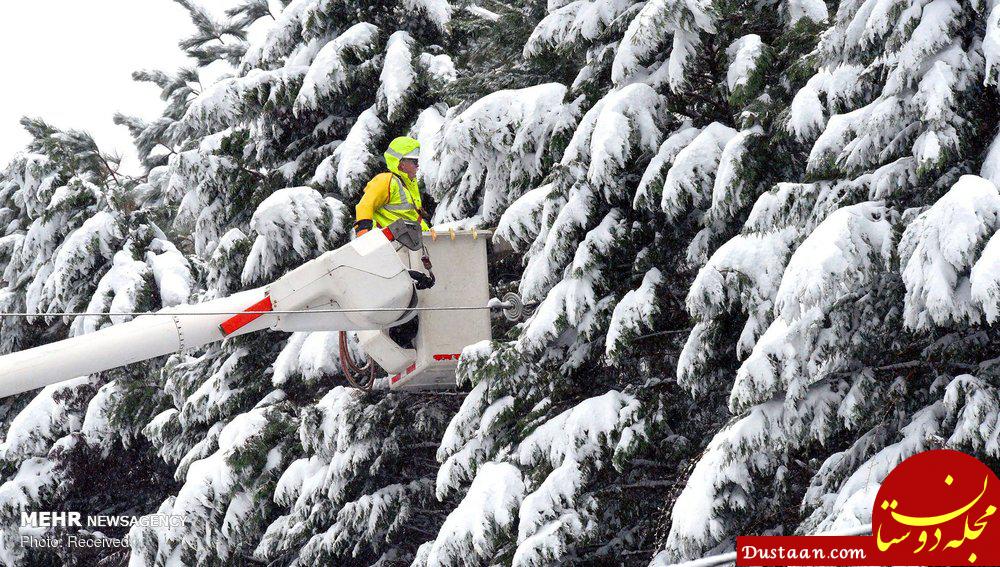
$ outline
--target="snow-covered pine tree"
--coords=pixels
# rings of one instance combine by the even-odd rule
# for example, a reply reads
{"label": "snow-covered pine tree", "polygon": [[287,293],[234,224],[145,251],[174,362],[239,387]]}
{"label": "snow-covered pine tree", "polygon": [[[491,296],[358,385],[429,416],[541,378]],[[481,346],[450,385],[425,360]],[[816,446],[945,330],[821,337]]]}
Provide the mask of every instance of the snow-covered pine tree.
{"label": "snow-covered pine tree", "polygon": [[[435,540],[422,548],[419,564],[440,565],[495,556],[517,565],[614,559],[645,563],[654,544],[658,510],[684,461],[702,449],[702,439],[726,419],[718,392],[706,391],[694,402],[672,381],[688,319],[682,301],[696,266],[745,218],[754,199],[780,177],[772,155],[786,140],[763,137],[792,96],[774,59],[797,59],[815,45],[816,22],[760,7],[759,12],[744,5],[719,8],[693,2],[592,2],[548,3],[548,14],[532,29],[524,55],[573,79],[563,92],[563,106],[536,114],[560,119],[555,127],[515,124],[512,152],[481,152],[478,144],[451,143],[449,137],[469,131],[481,109],[507,105],[493,114],[518,117],[540,87],[485,96],[442,124],[431,179],[442,194],[438,220],[469,218],[478,225],[497,226],[497,238],[526,253],[519,291],[539,305],[533,319],[513,330],[507,341],[465,351],[462,378],[474,388],[449,428],[438,455],[444,462],[438,481],[439,497],[464,496]],[[517,197],[503,215],[496,214],[491,179],[467,181],[479,171],[496,172]],[[468,163],[455,175],[449,175],[449,162]],[[483,503],[484,490],[501,495]],[[515,166],[494,162],[498,153]],[[478,196],[466,187],[486,189]]]}
{"label": "snow-covered pine tree", "polygon": [[[992,362],[998,336],[987,324],[992,295],[988,241],[995,232],[996,187],[985,179],[961,175],[980,171],[986,145],[995,133],[996,91],[982,86],[987,74],[980,46],[996,40],[982,36],[989,7],[977,2],[861,2],[840,2],[816,51],[788,65],[798,90],[783,118],[793,169],[780,172],[784,180],[758,199],[741,233],[718,249],[701,271],[688,296],[688,308],[698,322],[689,339],[679,377],[692,390],[730,386],[729,407],[735,419],[714,436],[673,508],[671,530],[657,564],[698,556],[739,534],[769,531],[810,533],[855,527],[868,521],[878,485],[896,463],[917,451],[946,445],[966,450],[995,465],[1000,453],[987,439],[995,433],[998,382]],[[742,361],[733,382],[706,378],[720,351],[735,348]],[[745,324],[739,337],[711,332],[714,328]]]}
{"label": "snow-covered pine tree", "polygon": [[[93,331],[128,317],[113,314],[143,311],[186,301],[193,280],[185,260],[151,220],[153,213],[136,205],[133,190],[136,182],[118,172],[117,159],[102,153],[87,133],[58,130],[38,119],[21,122],[34,139],[23,154],[15,158],[0,176],[0,216],[4,216],[0,263],[0,310],[37,315],[0,321],[3,353]],[[6,564],[39,564],[46,561],[87,561],[88,553],[64,548],[48,550],[24,548],[17,537],[21,511],[81,509],[113,514],[134,510],[144,514],[146,499],[160,497],[169,487],[133,422],[134,414],[103,412],[107,400],[126,398],[150,388],[143,380],[158,367],[153,363],[75,380],[4,400],[3,472],[0,559]],[[95,483],[95,469],[131,485]],[[109,313],[100,317],[67,317],[49,314],[64,312]],[[51,529],[48,535],[61,536],[65,529]]]}

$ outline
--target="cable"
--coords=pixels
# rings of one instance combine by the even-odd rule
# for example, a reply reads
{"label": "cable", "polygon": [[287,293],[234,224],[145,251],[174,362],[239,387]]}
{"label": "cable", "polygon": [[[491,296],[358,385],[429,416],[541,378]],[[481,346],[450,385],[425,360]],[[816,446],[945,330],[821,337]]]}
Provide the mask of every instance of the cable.
{"label": "cable", "polygon": [[255,314],[266,315],[350,313],[413,311],[451,311],[504,309],[511,306],[503,303],[497,305],[483,306],[412,307],[396,308],[352,308],[305,310],[282,310],[260,311],[249,310],[243,311],[178,312],[172,311],[146,312],[114,312],[110,313],[90,312],[54,312],[36,313],[14,312],[0,312],[0,317],[70,317],[93,316],[209,316]]}
{"label": "cable", "polygon": [[[369,355],[367,364],[361,368],[352,360],[347,343],[347,335],[346,331],[340,331],[339,336],[339,357],[342,370],[349,383],[355,388],[367,392],[371,390],[374,384],[376,377],[376,370],[374,361]],[[368,382],[363,384],[361,376],[365,371],[369,372]],[[359,374],[356,378],[355,373]]]}

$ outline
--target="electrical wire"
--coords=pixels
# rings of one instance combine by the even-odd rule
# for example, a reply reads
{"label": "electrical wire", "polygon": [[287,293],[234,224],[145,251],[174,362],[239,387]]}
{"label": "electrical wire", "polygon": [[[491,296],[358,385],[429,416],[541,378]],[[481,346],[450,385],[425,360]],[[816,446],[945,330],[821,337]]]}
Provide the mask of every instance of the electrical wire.
{"label": "electrical wire", "polygon": [[434,307],[384,308],[352,308],[301,310],[281,310],[257,311],[253,310],[239,311],[217,311],[195,312],[173,311],[143,312],[113,312],[109,313],[91,312],[51,312],[37,313],[15,312],[0,312],[0,317],[71,317],[94,316],[205,316],[238,315],[269,315],[352,313],[385,312],[412,311],[444,311],[489,310],[504,309],[510,306],[506,304],[499,304],[490,306],[456,306]]}

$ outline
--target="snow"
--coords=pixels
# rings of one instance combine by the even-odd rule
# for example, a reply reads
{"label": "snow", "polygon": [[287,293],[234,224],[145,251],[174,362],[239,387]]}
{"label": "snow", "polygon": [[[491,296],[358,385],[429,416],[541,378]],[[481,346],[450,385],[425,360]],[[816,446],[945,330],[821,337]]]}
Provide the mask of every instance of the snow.
{"label": "snow", "polygon": [[636,83],[612,91],[599,100],[582,118],[563,156],[562,163],[566,165],[576,162],[589,162],[586,179],[597,188],[614,186],[617,176],[625,167],[628,161],[641,152],[654,152],[659,146],[662,135],[658,125],[666,102],[650,85]]}
{"label": "snow", "polygon": [[787,9],[790,23],[794,25],[803,19],[807,19],[817,22],[822,22],[828,19],[829,15],[826,3],[821,0],[790,0],[782,5]]}
{"label": "snow", "polygon": [[240,68],[249,68],[276,61],[288,55],[294,46],[296,41],[302,32],[303,22],[309,14],[319,6],[321,0],[292,0],[282,9],[273,23],[260,38],[249,46],[246,54],[241,62]]}
{"label": "snow", "polygon": [[550,474],[537,489],[525,497],[519,509],[518,544],[511,565],[518,566],[541,565],[566,555],[569,546],[566,540],[575,541],[584,536],[584,523],[575,508],[578,492],[585,480],[579,462],[567,460]]}
{"label": "snow", "polygon": [[[726,537],[725,526],[718,517],[719,509],[726,506],[743,511],[747,506],[746,498],[752,493],[752,473],[769,461],[769,455],[761,452],[759,459],[744,459],[740,457],[779,440],[780,430],[776,421],[780,411],[780,402],[772,402],[758,407],[714,436],[688,478],[671,511],[672,524],[666,543],[667,551],[676,559],[693,559]],[[719,492],[724,487],[728,494],[724,496]]]}
{"label": "snow", "polygon": [[633,6],[633,0],[574,0],[556,8],[549,6],[549,12],[536,26],[525,44],[523,53],[526,58],[540,55],[546,51],[584,40],[594,40],[602,33],[621,15]]}
{"label": "snow", "polygon": [[[218,438],[218,449],[206,457],[193,462],[189,466],[183,485],[178,492],[173,505],[173,513],[186,515],[192,520],[199,523],[210,521],[213,510],[228,508],[233,499],[238,497],[234,490],[238,485],[238,475],[244,474],[234,468],[229,459],[238,451],[248,450],[248,445],[258,439],[261,432],[270,422],[265,410],[257,409],[236,416],[222,428]],[[224,544],[219,541],[213,553],[221,558],[226,558],[228,552]],[[168,529],[180,531],[184,526],[172,527]]]}
{"label": "snow", "polygon": [[835,339],[823,335],[822,328],[829,328],[834,336],[849,336],[849,328],[840,328],[833,320],[820,325],[843,302],[853,300],[880,282],[879,276],[890,268],[894,243],[892,226],[887,219],[885,205],[869,202],[843,208],[833,213],[811,233],[791,256],[775,296],[775,319],[761,336],[737,372],[730,398],[731,411],[736,412],[783,394],[790,403],[805,395],[809,387],[840,362],[837,354],[828,354]]}
{"label": "snow", "polygon": [[357,541],[375,541],[381,538],[391,539],[396,532],[406,526],[416,511],[410,505],[410,499],[417,499],[428,491],[430,483],[425,479],[419,479],[406,484],[393,484],[363,495],[356,500],[345,504],[337,514],[336,522],[323,534],[322,539],[314,537],[303,549],[303,556],[307,558],[318,554],[313,550],[322,547],[335,552],[357,549]]}
{"label": "snow", "polygon": [[320,193],[310,187],[292,187],[276,191],[260,204],[250,220],[250,227],[256,236],[242,273],[242,281],[246,283],[278,275],[277,270],[290,256],[301,261],[311,259],[317,255],[332,248],[334,239],[338,236],[333,229],[341,227],[344,209],[340,202],[330,198],[324,199]]}
{"label": "snow", "polygon": [[719,158],[719,163],[716,173],[712,193],[711,207],[708,211],[706,220],[710,223],[729,224],[735,214],[746,206],[744,195],[744,184],[743,163],[754,139],[762,137],[764,133],[761,128],[757,126],[741,131],[727,142]]}
{"label": "snow", "polygon": [[246,104],[252,92],[254,99],[261,97],[262,93],[266,94],[265,102],[273,105],[278,103],[279,93],[298,83],[305,76],[309,69],[305,64],[272,70],[252,69],[246,76],[224,78],[206,87],[190,104],[182,120],[183,124],[195,131],[206,133],[213,133],[230,127],[247,117],[246,113],[256,107]]}
{"label": "snow", "polygon": [[[119,251],[114,256],[111,267],[100,280],[86,309],[90,313],[109,312],[111,323],[117,324],[130,320],[130,316],[117,316],[112,313],[133,313],[137,311],[137,306],[141,295],[146,289],[147,279],[150,275],[150,269],[146,263],[134,260],[129,252]],[[75,336],[96,331],[103,326],[99,317],[75,317],[71,329],[71,334]]]}
{"label": "snow", "polygon": [[74,390],[89,384],[89,378],[85,376],[44,387],[10,422],[8,430],[0,446],[0,458],[10,462],[17,462],[35,456],[46,456],[51,445],[67,433],[78,431],[83,423]]}
{"label": "snow", "polygon": [[998,134],[990,145],[983,163],[980,176],[990,181],[995,185],[1000,186],[1000,134]]}
{"label": "snow", "polygon": [[751,312],[763,304],[772,300],[781,281],[790,252],[794,232],[786,230],[769,233],[753,233],[737,236],[722,245],[699,272],[691,286],[686,299],[687,309],[692,315],[701,319],[707,319],[720,314],[732,306],[740,305]]}
{"label": "snow", "polygon": [[474,387],[457,414],[451,420],[441,440],[437,453],[437,458],[442,464],[438,470],[436,482],[436,492],[439,499],[443,499],[463,483],[472,479],[477,466],[481,462],[493,443],[485,426],[487,419],[492,420],[512,406],[513,398],[506,396],[496,400],[487,399],[489,383],[484,381]]}
{"label": "snow", "polygon": [[317,109],[324,98],[340,92],[347,86],[350,75],[350,69],[346,58],[373,49],[379,33],[378,27],[364,21],[350,27],[334,39],[325,44],[316,55],[304,77],[302,85],[296,97],[293,107],[297,113],[305,109]]}
{"label": "snow", "polygon": [[801,141],[812,140],[817,135],[824,130],[827,124],[826,109],[820,98],[820,93],[824,90],[829,80],[829,74],[821,71],[811,77],[806,84],[796,93],[791,105],[786,129]]}
{"label": "snow", "polygon": [[481,412],[487,407],[486,398],[488,391],[488,382],[484,381],[474,386],[465,398],[459,410],[450,422],[439,443],[437,457],[439,461],[443,461],[455,453],[478,432],[477,423],[480,419]]}
{"label": "snow", "polygon": [[600,460],[593,459],[611,442],[614,432],[630,422],[638,408],[638,400],[627,394],[612,390],[603,395],[585,400],[569,410],[549,420],[526,437],[518,446],[517,453],[519,462],[526,467],[534,467],[543,462],[557,468],[566,461],[587,462],[600,468]]}
{"label": "snow", "polygon": [[418,175],[422,191],[427,190],[432,187],[436,186],[436,175],[439,169],[439,152],[437,144],[440,140],[440,132],[445,120],[443,112],[447,112],[447,107],[442,104],[429,107],[421,111],[410,130],[409,135],[419,141],[421,150],[421,165]]}
{"label": "snow", "polygon": [[[912,85],[913,77],[921,72],[929,56],[941,50],[953,41],[953,30],[957,27],[959,19],[963,13],[963,9],[955,0],[933,0],[924,6],[917,25],[910,34],[909,39],[899,48],[897,68],[887,77],[886,90],[892,92]],[[905,12],[901,19],[907,18]]]}
{"label": "snow", "polygon": [[275,387],[285,387],[292,377],[298,374],[310,382],[314,382],[322,377],[339,375],[341,373],[339,357],[339,332],[315,332],[311,333],[293,333],[288,342],[275,361],[272,382]]}
{"label": "snow", "polygon": [[755,70],[759,63],[759,59],[762,54],[764,45],[759,35],[753,34],[748,34],[734,41],[727,49],[727,55],[730,61],[727,73],[727,84],[730,92],[734,92],[737,88],[745,86],[749,83],[751,73]]}
{"label": "snow", "polygon": [[1000,235],[1000,231],[991,237],[984,248],[980,257],[972,268],[969,279],[971,298],[974,303],[981,306],[986,320],[991,324],[1000,319]]}
{"label": "snow", "polygon": [[528,257],[524,274],[519,285],[519,291],[524,299],[528,301],[542,300],[549,289],[555,284],[555,280],[560,274],[565,262],[572,258],[577,242],[566,242],[567,236],[574,234],[586,225],[596,197],[588,186],[578,186],[573,188],[566,203],[554,202],[557,212],[553,212],[554,219],[546,232],[540,233],[539,239],[544,239],[540,247],[538,241],[534,243]]}
{"label": "snow", "polygon": [[[850,476],[840,485],[836,496],[827,506],[837,513],[816,527],[816,532],[825,532],[835,529],[853,527],[854,522],[863,523],[870,522],[870,511],[879,486],[888,474],[902,461],[916,453],[929,449],[929,441],[939,434],[942,419],[945,409],[941,401],[914,412],[909,424],[902,428],[900,440],[884,448],[854,470]],[[855,520],[846,512],[853,509],[869,510]]]}
{"label": "snow", "polygon": [[111,260],[122,237],[121,229],[116,218],[108,212],[101,211],[88,218],[79,228],[66,237],[56,252],[51,271],[46,277],[42,290],[42,301],[47,307],[46,311],[65,310],[71,311],[83,306],[85,299],[79,294],[84,291],[78,288],[80,282],[94,276],[94,271],[103,260]]}
{"label": "snow", "polygon": [[274,490],[274,501],[279,504],[289,506],[299,501],[302,494],[304,494],[303,488],[309,479],[316,479],[321,477],[328,464],[322,459],[315,455],[307,458],[300,458],[292,462],[281,475]]}
{"label": "snow", "polygon": [[902,119],[902,104],[899,98],[891,95],[877,100],[868,105],[846,113],[835,115],[830,118],[826,128],[816,141],[809,155],[807,171],[812,172],[820,171],[832,165],[840,166],[848,170],[853,170],[873,164],[886,144],[891,140],[892,132],[900,130]]}
{"label": "snow", "polygon": [[605,342],[606,346],[606,356],[612,360],[618,349],[625,345],[625,339],[628,333],[636,333],[643,327],[652,327],[655,323],[654,319],[659,312],[656,288],[663,283],[663,276],[659,269],[653,268],[645,274],[641,283],[637,289],[628,291],[616,305],[609,324]]}
{"label": "snow", "polygon": [[[494,222],[509,204],[539,179],[544,165],[551,152],[550,143],[553,137],[566,131],[576,123],[576,105],[563,103],[568,89],[561,84],[548,83],[523,89],[496,91],[474,102],[460,113],[450,111],[436,133],[429,135],[432,129],[422,129],[420,141],[430,140],[430,160],[421,166],[421,176],[431,194],[441,200],[433,222],[439,223],[468,217],[478,213],[488,222]],[[469,200],[481,202],[480,211],[465,209]]]}
{"label": "snow", "polygon": [[979,308],[972,302],[969,274],[977,254],[986,244],[987,239],[1000,228],[1000,194],[990,181],[974,176],[963,176],[952,188],[931,207],[911,222],[903,234],[899,247],[900,262],[906,291],[904,302],[904,322],[910,328],[919,330],[966,320],[979,320]]}
{"label": "snow", "polygon": [[649,0],[631,21],[619,45],[612,64],[612,82],[617,85],[623,85],[642,68],[642,62],[652,56],[662,45],[666,37],[674,35],[674,45],[671,51],[671,85],[675,87],[683,80],[683,74],[676,71],[685,64],[680,52],[676,58],[672,52],[677,51],[687,54],[696,47],[697,33],[702,32],[715,33],[715,15],[710,0]]}
{"label": "snow", "polygon": [[943,402],[950,418],[956,422],[954,430],[947,444],[952,447],[972,447],[976,453],[981,453],[996,457],[1000,455],[1000,396],[995,388],[988,381],[967,374],[956,377],[947,385]]}
{"label": "snow", "polygon": [[427,555],[425,567],[452,565],[456,557],[474,558],[478,562],[485,562],[494,559],[494,534],[511,529],[516,519],[516,512],[524,496],[525,488],[521,472],[511,464],[490,462],[480,467],[466,495],[447,517]]}
{"label": "snow", "polygon": [[839,209],[818,226],[795,251],[788,263],[776,295],[775,311],[788,321],[796,319],[809,309],[816,306],[827,310],[842,297],[863,288],[872,278],[872,273],[888,269],[894,246],[892,226],[888,219],[886,207],[879,203],[869,202]]}
{"label": "snow", "polygon": [[738,134],[736,130],[715,121],[706,127],[683,149],[677,153],[676,157],[666,176],[660,205],[663,211],[667,212],[670,219],[678,219],[689,207],[700,208],[708,207],[714,187],[714,177],[724,149],[729,141]]}
{"label": "snow", "polygon": [[432,78],[440,83],[447,84],[457,79],[458,75],[454,62],[450,56],[445,54],[432,55],[426,52],[420,54],[419,60],[421,65]]}
{"label": "snow", "polygon": [[983,43],[983,52],[985,56],[985,85],[997,85],[997,77],[995,70],[1000,69],[1000,5],[994,4],[987,17],[987,23],[985,35]]}
{"label": "snow", "polygon": [[225,269],[228,260],[236,254],[240,253],[240,249],[244,243],[249,244],[250,240],[240,229],[234,228],[229,230],[220,237],[216,245],[209,254],[209,260],[208,287],[216,293],[216,297],[220,297],[242,288],[238,280],[239,273],[231,274]]}
{"label": "snow", "polygon": [[416,11],[423,14],[432,24],[442,31],[446,31],[447,27],[450,22],[453,8],[448,0],[402,0],[407,9]]}
{"label": "snow", "polygon": [[553,188],[552,184],[547,184],[527,192],[512,203],[501,216],[493,235],[494,242],[505,241],[516,251],[520,251],[537,237],[541,228],[540,223],[540,216],[546,199]]}
{"label": "snow", "polygon": [[658,207],[662,193],[664,170],[672,164],[679,153],[686,147],[701,133],[701,129],[692,127],[689,122],[686,122],[667,136],[658,149],[656,154],[650,161],[639,182],[633,202],[633,206],[637,208],[648,208],[654,204]]}
{"label": "snow", "polygon": [[89,445],[96,447],[99,453],[106,458],[112,451],[117,432],[110,422],[110,413],[115,403],[120,400],[121,394],[117,381],[112,381],[100,388],[88,404],[80,431]]}
{"label": "snow", "polygon": [[685,87],[687,65],[701,46],[700,38],[698,34],[679,29],[674,33],[669,57],[666,65],[667,77],[671,91],[679,92]]}
{"label": "snow", "polygon": [[[590,230],[575,250],[567,275],[573,275],[560,281],[549,291],[525,326],[517,344],[523,352],[532,352],[543,348],[551,341],[555,340],[567,325],[586,335],[598,319],[599,311],[610,308],[611,298],[599,299],[594,292],[595,279],[599,277],[599,262],[595,259],[605,257],[611,247],[622,237],[624,226],[620,210],[612,209],[594,229]],[[526,273],[521,285],[528,281]]]}
{"label": "snow", "polygon": [[464,7],[467,12],[477,17],[493,22],[497,21],[502,17],[495,12],[494,12],[475,4],[472,4]]}
{"label": "snow", "polygon": [[397,31],[389,37],[385,53],[385,60],[381,74],[379,78],[380,82],[379,93],[385,99],[387,107],[387,118],[389,122],[394,122],[402,117],[409,110],[407,106],[415,80],[416,73],[413,67],[413,39],[406,31]]}
{"label": "snow", "polygon": [[[29,512],[36,509],[56,490],[60,483],[57,461],[40,457],[26,457],[20,459],[16,466],[16,472],[0,485],[0,508],[3,512],[6,520],[13,525],[19,525],[21,512]],[[10,555],[13,550],[23,550],[18,538],[16,544],[8,544],[0,547],[0,554]],[[27,533],[31,527],[20,528]],[[10,561],[6,564],[16,565],[16,561]]]}
{"label": "snow", "polygon": [[[374,107],[362,112],[344,140],[334,151],[333,156],[336,161],[336,182],[342,193],[352,197],[360,194],[368,180],[369,168],[379,161],[376,155],[382,155],[373,146],[374,141],[385,134],[386,124],[381,120]],[[317,170],[315,181],[319,183],[328,184],[331,180],[328,175],[321,176],[322,168]]]}
{"label": "snow", "polygon": [[195,285],[190,264],[184,256],[171,242],[156,238],[151,241],[146,257],[146,261],[150,268],[159,291],[162,307],[170,307],[188,303]]}

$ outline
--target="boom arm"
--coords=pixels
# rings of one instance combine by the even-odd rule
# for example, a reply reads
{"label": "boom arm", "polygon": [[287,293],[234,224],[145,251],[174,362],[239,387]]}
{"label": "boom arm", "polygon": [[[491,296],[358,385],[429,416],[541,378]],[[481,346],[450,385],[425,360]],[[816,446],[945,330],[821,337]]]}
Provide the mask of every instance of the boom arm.
{"label": "boom arm", "polygon": [[[395,223],[390,229],[372,231],[344,246],[306,263],[269,285],[193,306],[182,306],[162,310],[159,315],[148,315],[95,332],[0,357],[0,397],[6,397],[69,379],[119,367],[219,341],[229,336],[237,336],[269,328],[284,331],[382,330],[401,324],[416,300],[414,285],[392,242],[396,238],[407,246],[420,240],[407,232],[412,228]],[[338,309],[358,311],[329,313]],[[250,313],[232,316],[242,310]],[[308,314],[311,310],[328,311]]]}

